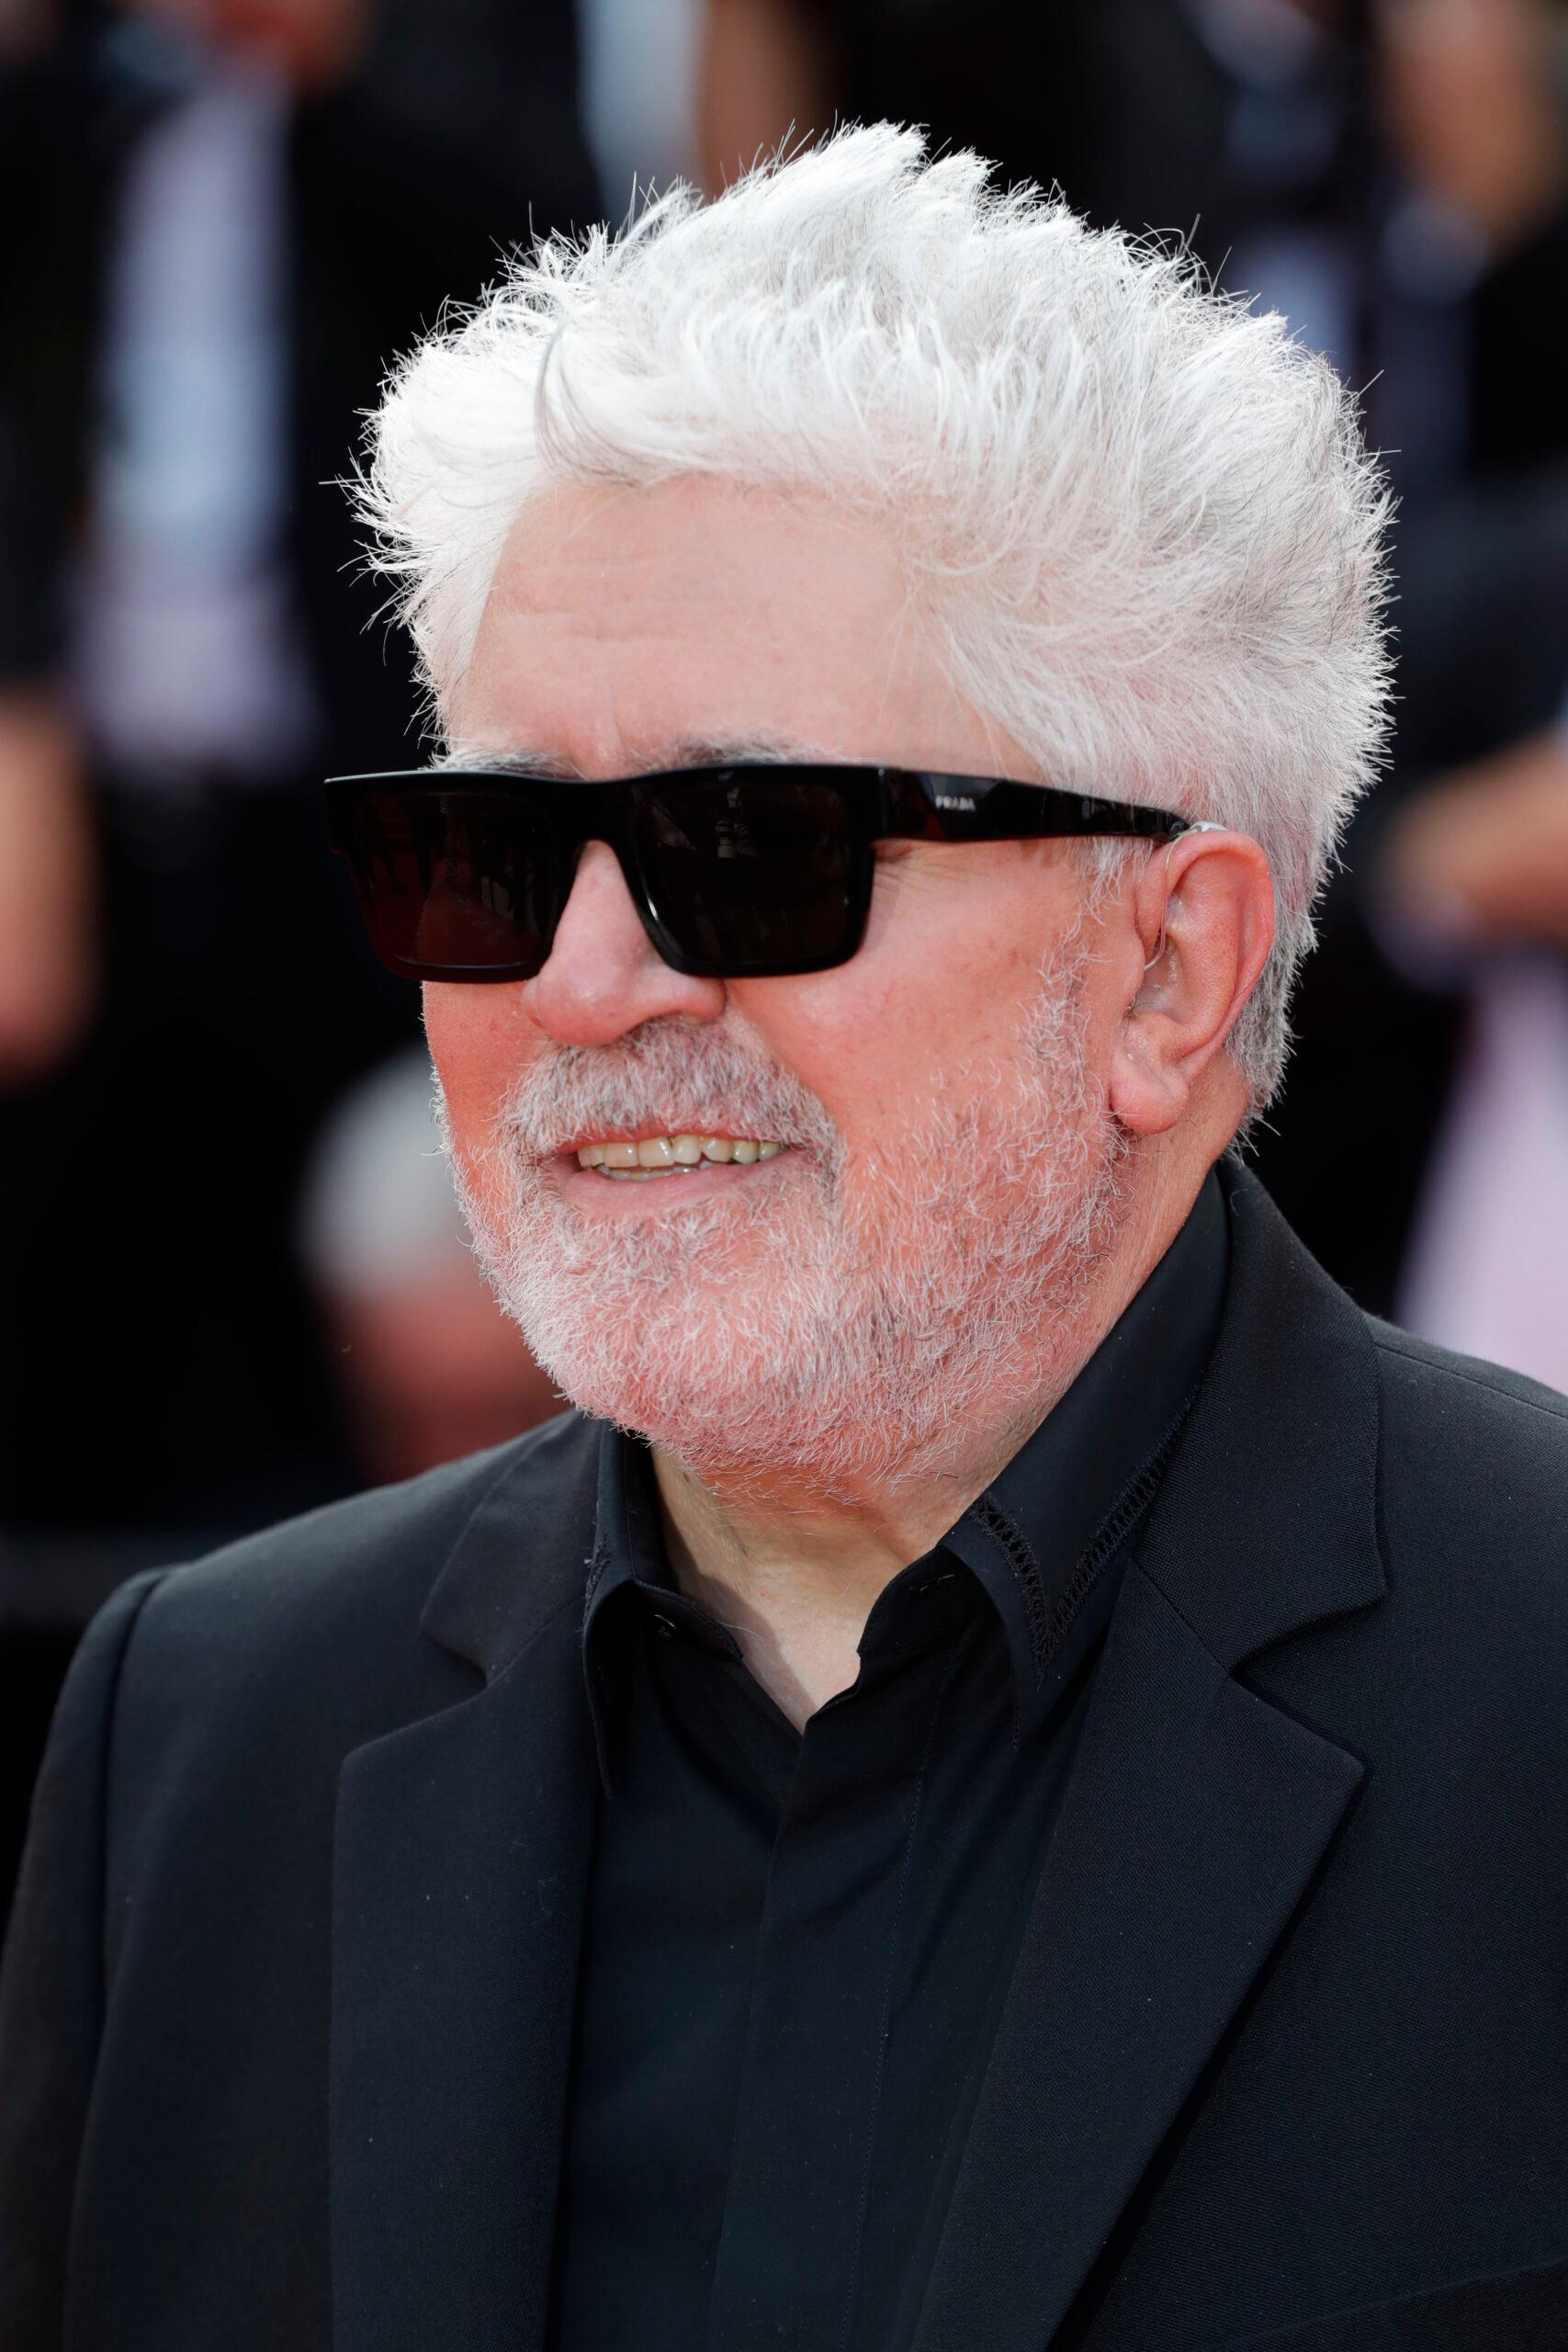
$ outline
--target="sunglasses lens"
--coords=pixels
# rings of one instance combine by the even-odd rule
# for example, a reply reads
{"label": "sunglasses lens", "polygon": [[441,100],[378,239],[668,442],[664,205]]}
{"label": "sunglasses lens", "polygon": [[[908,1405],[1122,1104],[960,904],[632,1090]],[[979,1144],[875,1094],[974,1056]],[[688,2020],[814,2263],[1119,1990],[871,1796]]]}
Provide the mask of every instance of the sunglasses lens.
{"label": "sunglasses lens", "polygon": [[843,785],[815,777],[810,770],[711,770],[689,783],[663,777],[638,793],[633,824],[635,853],[650,911],[687,970],[732,977],[817,969],[845,960],[859,944],[869,897],[871,854],[860,836]]}
{"label": "sunglasses lens", "polygon": [[371,937],[384,962],[407,975],[460,979],[485,976],[525,978],[538,972],[548,952],[571,876],[543,808],[513,788],[502,791],[466,786],[446,790],[389,788],[370,792],[356,800],[348,817],[344,846]]}

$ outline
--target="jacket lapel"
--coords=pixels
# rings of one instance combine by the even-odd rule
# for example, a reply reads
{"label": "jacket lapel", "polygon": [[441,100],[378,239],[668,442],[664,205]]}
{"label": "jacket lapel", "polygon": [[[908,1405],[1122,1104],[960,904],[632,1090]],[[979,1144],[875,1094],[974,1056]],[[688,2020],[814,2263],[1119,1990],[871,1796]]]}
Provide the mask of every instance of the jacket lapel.
{"label": "jacket lapel", "polygon": [[1251,1179],[1226,1171],[1234,1250],[1225,1317],[1210,1371],[1111,1621],[1076,1762],[1024,1938],[946,2220],[916,2339],[916,2352],[1043,2352],[1243,2002],[1307,1895],[1364,1775],[1362,1759],[1237,1680],[1232,1669],[1269,1643],[1314,1622],[1375,1602],[1386,1589],[1374,1538],[1375,1373],[1364,1320],[1304,1254]]}
{"label": "jacket lapel", "polygon": [[431,1596],[423,1629],[488,1677],[475,1696],[354,1751],[340,1776],[335,1857],[332,2113],[334,2343],[338,2352],[426,2352],[437,2343],[525,2352],[543,2343],[580,1940],[593,1826],[596,1773],[581,1672],[580,1634],[585,1556],[593,1530],[587,1437],[565,1425],[565,1440],[525,1450],[479,1508]]}
{"label": "jacket lapel", "polygon": [[1234,2013],[1299,1902],[1361,1776],[1357,1760],[1251,1696],[1225,1675],[1144,1576],[1131,1569],[1119,1600],[1075,1770],[1029,1923],[957,2182],[917,2339],[918,2352],[1042,2352]]}

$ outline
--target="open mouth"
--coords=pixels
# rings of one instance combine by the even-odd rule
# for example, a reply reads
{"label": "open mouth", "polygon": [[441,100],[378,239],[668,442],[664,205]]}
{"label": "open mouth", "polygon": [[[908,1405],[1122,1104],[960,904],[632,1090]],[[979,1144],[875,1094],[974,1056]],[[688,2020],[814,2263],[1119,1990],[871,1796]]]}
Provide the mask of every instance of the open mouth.
{"label": "open mouth", "polygon": [[631,1182],[679,1177],[709,1165],[753,1165],[778,1157],[786,1147],[776,1140],[684,1133],[589,1141],[577,1147],[574,1155],[579,1166],[612,1182]]}

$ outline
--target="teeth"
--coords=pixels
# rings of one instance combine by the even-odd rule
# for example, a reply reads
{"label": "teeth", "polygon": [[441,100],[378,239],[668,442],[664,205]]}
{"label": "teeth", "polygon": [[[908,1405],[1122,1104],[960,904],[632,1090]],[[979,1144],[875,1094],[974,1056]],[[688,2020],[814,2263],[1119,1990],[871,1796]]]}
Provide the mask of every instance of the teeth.
{"label": "teeth", "polygon": [[618,1140],[589,1143],[577,1148],[579,1165],[623,1179],[663,1174],[674,1169],[696,1167],[700,1162],[750,1164],[777,1157],[784,1148],[781,1142],[684,1134],[647,1137],[636,1142]]}

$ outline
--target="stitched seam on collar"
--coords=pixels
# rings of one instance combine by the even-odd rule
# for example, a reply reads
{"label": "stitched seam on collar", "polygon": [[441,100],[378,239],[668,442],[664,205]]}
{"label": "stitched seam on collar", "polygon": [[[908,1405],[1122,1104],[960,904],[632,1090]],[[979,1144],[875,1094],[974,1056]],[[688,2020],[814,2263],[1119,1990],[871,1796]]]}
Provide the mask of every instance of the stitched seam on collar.
{"label": "stitched seam on collar", "polygon": [[1052,1614],[1047,1638],[1046,1665],[1061,1645],[1095,1582],[1145,1512],[1160,1485],[1195,1395],[1194,1387],[1154,1450],[1114,1504],[1078,1562]]}
{"label": "stitched seam on collar", "polygon": [[1019,1590],[1023,1606],[1031,1668],[1037,1680],[1043,1677],[1049,1660],[1046,1645],[1049,1637],[1050,1611],[1043,1574],[1025,1535],[988,1495],[980,1497],[972,1508],[976,1520],[1001,1553]]}

